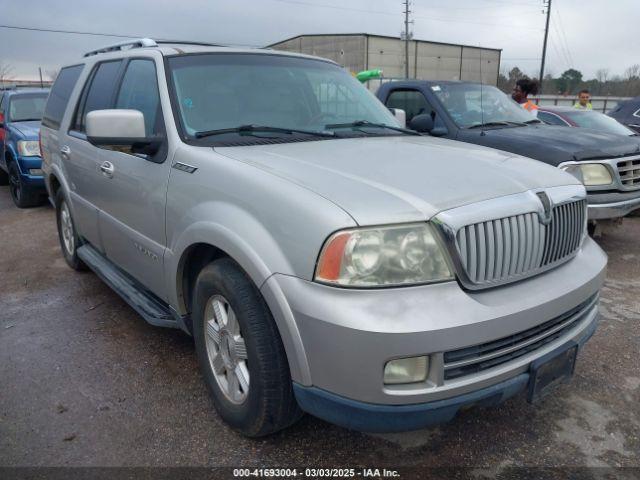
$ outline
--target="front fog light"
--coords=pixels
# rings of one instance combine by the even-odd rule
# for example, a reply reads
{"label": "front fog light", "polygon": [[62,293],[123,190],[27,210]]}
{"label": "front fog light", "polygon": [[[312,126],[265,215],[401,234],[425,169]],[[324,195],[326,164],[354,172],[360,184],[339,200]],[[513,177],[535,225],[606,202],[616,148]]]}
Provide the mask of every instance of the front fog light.
{"label": "front fog light", "polygon": [[612,183],[613,179],[607,167],[601,164],[583,164],[580,166],[583,178],[583,182],[585,186],[589,186],[608,185]]}
{"label": "front fog light", "polygon": [[429,363],[427,355],[418,357],[412,357],[393,360],[387,362],[384,368],[384,383],[388,385],[395,384],[402,384],[422,382],[426,380],[428,372]]}

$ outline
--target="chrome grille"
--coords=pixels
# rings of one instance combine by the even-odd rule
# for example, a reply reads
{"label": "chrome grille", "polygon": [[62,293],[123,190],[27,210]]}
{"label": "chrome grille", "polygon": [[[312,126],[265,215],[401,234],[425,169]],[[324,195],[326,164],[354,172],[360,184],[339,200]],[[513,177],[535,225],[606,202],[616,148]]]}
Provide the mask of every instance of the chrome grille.
{"label": "chrome grille", "polygon": [[546,226],[540,222],[538,213],[532,212],[476,223],[462,227],[456,232],[456,248],[463,268],[469,282],[478,286],[488,286],[513,280],[529,275],[567,259],[575,253],[580,246],[585,227],[586,215],[586,199],[553,206],[551,213],[551,222]]}
{"label": "chrome grille", "polygon": [[444,352],[444,380],[451,380],[480,372],[508,362],[541,348],[564,335],[580,323],[595,306],[598,300],[597,293],[581,304],[561,315],[530,329],[489,342],[460,349]]}
{"label": "chrome grille", "polygon": [[617,164],[617,169],[622,186],[626,189],[633,189],[640,188],[640,159],[636,158],[637,159],[632,159],[620,161]]}

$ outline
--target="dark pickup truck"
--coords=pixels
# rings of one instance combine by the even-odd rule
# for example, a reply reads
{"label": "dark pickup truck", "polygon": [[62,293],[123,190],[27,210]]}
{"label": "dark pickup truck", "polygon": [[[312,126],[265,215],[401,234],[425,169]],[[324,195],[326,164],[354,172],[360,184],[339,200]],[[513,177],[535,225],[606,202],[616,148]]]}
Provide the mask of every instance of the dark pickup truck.
{"label": "dark pickup truck", "polygon": [[405,110],[408,127],[432,135],[486,146],[536,159],[568,171],[578,177],[587,187],[590,220],[609,219],[622,217],[640,208],[640,139],[609,134],[589,129],[572,130],[569,134],[565,128],[545,124],[517,104],[509,97],[495,87],[468,82],[407,80],[382,83],[376,95],[388,108]]}

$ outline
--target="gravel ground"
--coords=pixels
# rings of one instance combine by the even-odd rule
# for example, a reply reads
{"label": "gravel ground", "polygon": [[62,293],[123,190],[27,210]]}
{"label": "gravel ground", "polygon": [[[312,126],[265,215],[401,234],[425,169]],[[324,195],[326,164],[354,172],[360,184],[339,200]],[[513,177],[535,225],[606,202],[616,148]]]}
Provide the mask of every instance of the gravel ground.
{"label": "gravel ground", "polygon": [[[21,211],[13,206],[5,187],[0,194],[0,466],[267,466],[471,467],[468,472],[479,478],[504,473],[521,466],[572,467],[640,467],[640,247],[640,218],[625,219],[623,226],[607,229],[598,241],[610,256],[609,276],[602,294],[600,327],[579,358],[574,380],[533,408],[521,395],[497,407],[468,409],[446,426],[402,434],[372,435],[345,430],[308,416],[290,429],[265,439],[253,440],[243,438],[225,426],[214,411],[197,368],[192,340],[181,332],[151,327],[92,273],[76,273],[66,266],[59,250],[54,213],[49,206]],[[635,476],[640,470],[625,470],[625,475]]]}

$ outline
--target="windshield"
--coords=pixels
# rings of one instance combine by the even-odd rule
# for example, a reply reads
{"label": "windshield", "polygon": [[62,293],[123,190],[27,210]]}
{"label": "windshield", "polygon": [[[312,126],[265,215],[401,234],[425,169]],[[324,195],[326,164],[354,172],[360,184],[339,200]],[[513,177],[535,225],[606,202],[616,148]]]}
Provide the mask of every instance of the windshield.
{"label": "windshield", "polygon": [[[198,133],[237,128],[241,126],[254,125],[278,128],[325,132],[335,130],[344,136],[345,128],[337,125],[361,121],[399,127],[395,117],[359,82],[339,66],[324,61],[268,54],[215,54],[180,55],[169,59],[170,75],[175,104],[178,108],[180,122],[185,133],[192,138]],[[378,128],[374,133],[381,135],[400,134],[390,129]],[[355,127],[346,131],[355,133],[369,127]],[[260,135],[278,135],[278,132],[271,131]],[[239,135],[239,131],[226,133],[225,135]]]}
{"label": "windshield", "polygon": [[579,127],[590,128],[614,134],[630,136],[635,134],[635,133],[614,119],[598,112],[590,111],[584,111],[577,110],[573,111],[563,111],[562,114],[567,117]]}
{"label": "windshield", "polygon": [[508,122],[523,123],[535,120],[535,116],[528,112],[500,90],[492,86],[482,86],[478,84],[445,84],[431,86],[432,91],[439,99],[455,123],[462,129],[484,124]]}
{"label": "windshield", "polygon": [[47,94],[39,94],[37,95],[13,95],[10,100],[9,111],[9,118],[11,122],[30,121],[40,121],[42,117],[47,98]]}

